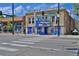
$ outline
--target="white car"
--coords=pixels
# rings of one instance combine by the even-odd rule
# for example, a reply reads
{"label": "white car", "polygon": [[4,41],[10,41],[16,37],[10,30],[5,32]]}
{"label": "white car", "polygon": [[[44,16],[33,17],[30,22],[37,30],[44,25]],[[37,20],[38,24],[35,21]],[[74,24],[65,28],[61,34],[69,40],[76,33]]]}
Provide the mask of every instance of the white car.
{"label": "white car", "polygon": [[79,33],[79,31],[76,29],[75,28],[72,32],[73,35],[78,35]]}

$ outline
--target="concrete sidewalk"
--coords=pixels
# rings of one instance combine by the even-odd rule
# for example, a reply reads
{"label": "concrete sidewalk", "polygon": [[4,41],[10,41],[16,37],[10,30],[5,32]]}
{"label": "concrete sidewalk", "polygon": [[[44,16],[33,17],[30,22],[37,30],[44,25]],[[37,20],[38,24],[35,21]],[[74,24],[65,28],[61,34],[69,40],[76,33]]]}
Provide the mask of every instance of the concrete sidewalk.
{"label": "concrete sidewalk", "polygon": [[[40,37],[46,37],[59,38],[79,38],[79,35],[59,35],[61,36],[53,35],[44,35],[32,34],[25,34],[17,33],[19,34],[14,34],[14,37],[15,36],[19,36],[17,35],[24,36],[33,36],[37,37],[35,36]],[[0,35],[13,35],[12,33],[0,33]]]}
{"label": "concrete sidewalk", "polygon": [[53,35],[30,35],[26,34],[26,36],[35,36],[46,37],[60,37],[65,38],[63,37],[70,38],[79,38],[79,35],[59,35],[61,36]]}

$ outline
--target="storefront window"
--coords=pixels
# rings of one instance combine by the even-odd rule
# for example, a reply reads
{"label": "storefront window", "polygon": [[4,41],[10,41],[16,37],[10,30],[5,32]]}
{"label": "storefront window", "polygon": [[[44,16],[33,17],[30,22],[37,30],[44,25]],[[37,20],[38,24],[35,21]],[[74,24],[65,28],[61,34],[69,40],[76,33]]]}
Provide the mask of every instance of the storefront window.
{"label": "storefront window", "polygon": [[15,32],[21,32],[21,22],[15,22]]}
{"label": "storefront window", "polygon": [[21,27],[22,26],[19,25],[15,26],[15,32],[21,32]]}

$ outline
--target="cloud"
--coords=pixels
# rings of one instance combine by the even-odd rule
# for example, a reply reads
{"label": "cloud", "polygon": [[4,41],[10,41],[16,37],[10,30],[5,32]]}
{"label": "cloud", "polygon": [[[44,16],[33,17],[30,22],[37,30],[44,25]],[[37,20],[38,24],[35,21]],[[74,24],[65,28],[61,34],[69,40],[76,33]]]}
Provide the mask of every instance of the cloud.
{"label": "cloud", "polygon": [[20,5],[14,9],[15,11],[14,12],[17,16],[18,14],[21,15],[21,14],[24,15],[26,11],[26,10],[27,9],[22,6]]}
{"label": "cloud", "polygon": [[15,13],[19,13],[23,11],[24,10],[23,6],[19,5],[21,6],[19,6],[14,9],[15,11]]}
{"label": "cloud", "polygon": [[9,5],[8,7],[0,7],[0,11],[4,12],[3,13],[3,14],[7,14],[11,15],[12,13],[12,9]]}
{"label": "cloud", "polygon": [[40,4],[36,6],[33,8],[36,10],[44,10],[48,8],[49,7],[45,4]]}
{"label": "cloud", "polygon": [[[18,7],[14,8],[14,14],[18,15],[17,14],[19,15],[20,14],[24,15],[25,14],[25,10],[23,6],[19,5],[21,6],[16,6]],[[8,6],[6,7],[0,7],[0,12],[1,10],[3,14],[13,15],[12,14],[12,7]]]}
{"label": "cloud", "polygon": [[[51,5],[50,8],[57,8],[58,6],[57,2],[56,4]],[[62,2],[60,5],[60,7],[64,5]]]}
{"label": "cloud", "polygon": [[27,6],[26,9],[29,10],[30,8],[30,6]]}

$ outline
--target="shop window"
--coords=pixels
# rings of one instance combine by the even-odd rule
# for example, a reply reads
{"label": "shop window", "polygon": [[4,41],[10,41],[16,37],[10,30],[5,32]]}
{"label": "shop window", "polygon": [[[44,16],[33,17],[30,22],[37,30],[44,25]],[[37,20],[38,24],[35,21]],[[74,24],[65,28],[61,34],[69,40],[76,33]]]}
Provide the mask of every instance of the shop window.
{"label": "shop window", "polygon": [[57,17],[56,22],[57,25],[59,21],[59,17]]}
{"label": "shop window", "polygon": [[38,16],[38,21],[42,21],[42,16]]}
{"label": "shop window", "polygon": [[21,32],[21,26],[20,25],[16,25],[15,28],[15,32]]}
{"label": "shop window", "polygon": [[52,22],[54,22],[55,16],[52,16]]}
{"label": "shop window", "polygon": [[46,16],[45,15],[45,20],[48,21],[48,17]]}
{"label": "shop window", "polygon": [[46,19],[49,17],[45,16],[45,20]]}

